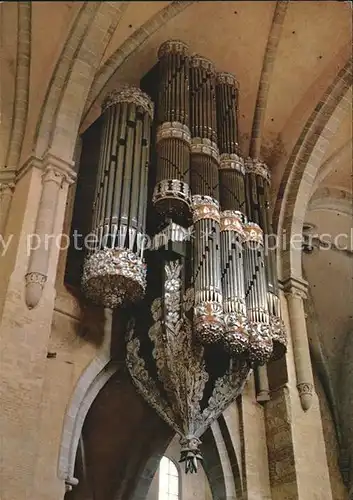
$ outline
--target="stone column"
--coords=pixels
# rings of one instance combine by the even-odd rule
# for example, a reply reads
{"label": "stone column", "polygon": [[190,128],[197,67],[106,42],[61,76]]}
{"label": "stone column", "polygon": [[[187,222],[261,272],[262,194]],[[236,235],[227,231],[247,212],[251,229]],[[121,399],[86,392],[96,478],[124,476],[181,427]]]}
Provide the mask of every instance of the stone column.
{"label": "stone column", "polygon": [[256,371],[257,379],[257,392],[256,399],[258,403],[264,403],[270,400],[270,393],[268,376],[267,371],[267,365],[263,365],[258,367]]}
{"label": "stone column", "polygon": [[[65,409],[70,395],[75,374],[80,372],[67,353],[59,354],[58,342],[55,336],[58,330],[55,326],[58,315],[54,318],[55,280],[59,250],[58,245],[51,245],[49,263],[44,253],[44,266],[34,269],[47,276],[46,285],[36,309],[29,309],[25,300],[24,277],[29,270],[28,237],[39,229],[43,232],[52,228],[53,236],[61,233],[68,187],[74,176],[71,164],[48,153],[44,159],[32,157],[18,170],[16,177],[16,184],[7,221],[6,233],[13,236],[7,252],[0,254],[0,405],[7,412],[0,412],[0,435],[4,437],[0,444],[0,485],[7,485],[1,491],[1,500],[35,498],[39,500],[62,500],[65,488],[63,478],[58,477],[57,467]],[[63,174],[63,180],[59,187],[54,181],[43,182],[49,175],[50,167]],[[57,204],[44,192],[49,182],[51,198],[58,192]],[[42,214],[42,204],[45,199],[52,209]],[[65,334],[71,331],[68,324],[64,322]],[[50,225],[42,219],[52,217]],[[58,355],[52,358],[48,354],[54,351]],[[84,365],[91,360],[86,358]]]}
{"label": "stone column", "polygon": [[69,184],[73,182],[76,175],[73,171],[70,165],[55,157],[50,156],[47,161],[42,177],[42,191],[36,221],[35,232],[32,238],[32,249],[29,262],[28,271],[25,277],[26,283],[26,289],[25,298],[28,308],[32,309],[37,305],[41,297],[44,286],[47,280],[49,258],[50,254],[50,247],[59,235],[54,235],[54,225],[56,220],[58,199],[60,190],[65,182]]}
{"label": "stone column", "polygon": [[306,411],[311,407],[314,387],[313,382],[313,376],[310,355],[304,307],[303,300],[308,296],[306,295],[308,284],[303,280],[295,278],[290,278],[284,284],[284,290],[287,298],[289,318],[290,322],[296,375],[297,388],[303,410]]}
{"label": "stone column", "polygon": [[14,181],[2,181],[0,174],[0,235],[4,235],[5,230],[12,198],[15,186]]}

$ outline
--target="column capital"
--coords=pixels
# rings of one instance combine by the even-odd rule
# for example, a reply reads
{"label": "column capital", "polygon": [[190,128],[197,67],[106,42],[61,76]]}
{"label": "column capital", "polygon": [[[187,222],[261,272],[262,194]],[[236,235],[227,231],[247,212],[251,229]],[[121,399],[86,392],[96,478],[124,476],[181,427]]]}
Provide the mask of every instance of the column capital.
{"label": "column capital", "polygon": [[302,278],[296,277],[290,277],[281,281],[281,287],[284,292],[286,296],[294,296],[299,297],[303,299],[307,299],[308,290],[309,286],[307,281]]}
{"label": "column capital", "polygon": [[311,407],[314,389],[314,385],[308,382],[304,382],[302,383],[297,384],[297,388],[303,410],[306,411]]}
{"label": "column capital", "polygon": [[12,191],[14,190],[15,184],[16,171],[14,169],[4,168],[5,169],[0,169],[0,193],[3,191],[10,189]]}
{"label": "column capital", "polygon": [[[43,178],[43,182],[48,174],[57,177],[61,176],[62,182],[66,182],[71,185],[76,179],[77,175],[74,169],[74,162],[66,160],[60,158],[48,151],[44,156],[42,162],[42,167],[44,171]],[[51,176],[50,180],[54,180]]]}
{"label": "column capital", "polygon": [[8,191],[10,191],[12,194],[15,188],[15,183],[13,182],[4,182],[0,180],[0,195],[5,192]]}
{"label": "column capital", "polygon": [[[14,173],[14,177],[18,180],[22,177],[32,168],[36,168],[43,171],[44,173],[50,168],[59,175],[61,176],[63,182],[67,182],[68,184],[72,184],[76,179],[77,175],[74,169],[75,162],[61,158],[55,155],[48,150],[42,158],[38,157],[34,155],[30,155],[21,167]],[[0,178],[0,184],[1,182],[1,176]]]}
{"label": "column capital", "polygon": [[33,168],[41,169],[42,167],[42,159],[34,155],[30,155],[27,159],[16,172],[16,182],[24,176],[27,172]]}

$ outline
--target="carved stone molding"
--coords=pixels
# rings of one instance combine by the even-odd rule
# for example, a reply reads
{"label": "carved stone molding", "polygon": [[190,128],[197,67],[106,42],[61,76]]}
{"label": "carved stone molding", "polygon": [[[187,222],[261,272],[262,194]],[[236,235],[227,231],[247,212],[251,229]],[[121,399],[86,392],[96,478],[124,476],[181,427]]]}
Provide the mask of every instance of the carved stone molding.
{"label": "carved stone molding", "polygon": [[80,481],[76,478],[72,477],[69,477],[65,479],[65,491],[68,492],[72,491],[73,487],[77,486],[79,482]]}
{"label": "carved stone molding", "polygon": [[41,170],[43,169],[43,159],[33,155],[32,155],[27,158],[27,159],[19,168],[15,173],[16,181],[17,182],[29,171],[33,168],[35,168]]}
{"label": "carved stone molding", "polygon": [[15,182],[16,174],[16,170],[12,168],[3,168],[1,169],[0,170],[0,190],[2,185],[14,184]]}
{"label": "carved stone molding", "polygon": [[47,280],[47,277],[44,275],[40,273],[36,272],[30,272],[32,273],[27,273],[25,276],[26,284],[28,284],[28,285],[33,283],[38,284],[43,288]]}
{"label": "carved stone molding", "polygon": [[282,288],[286,296],[293,296],[305,299],[307,298],[308,288],[308,282],[301,278],[295,277],[289,277],[281,282]]}
{"label": "carved stone molding", "polygon": [[15,188],[15,183],[13,182],[9,182],[7,183],[3,182],[2,183],[0,179],[0,196],[4,196],[2,195],[7,194],[13,195],[12,194]]}
{"label": "carved stone molding", "polygon": [[301,401],[301,405],[304,411],[306,411],[311,407],[314,387],[312,383],[308,383],[307,382],[303,383],[297,384],[297,388],[299,396]]}
{"label": "carved stone molding", "polygon": [[[74,161],[68,161],[58,157],[50,152],[47,152],[43,159],[42,167],[45,172],[52,172],[56,175],[61,175],[63,181],[69,183],[67,184],[72,184],[76,179],[77,175],[74,169]],[[44,174],[43,181],[45,177]]]}

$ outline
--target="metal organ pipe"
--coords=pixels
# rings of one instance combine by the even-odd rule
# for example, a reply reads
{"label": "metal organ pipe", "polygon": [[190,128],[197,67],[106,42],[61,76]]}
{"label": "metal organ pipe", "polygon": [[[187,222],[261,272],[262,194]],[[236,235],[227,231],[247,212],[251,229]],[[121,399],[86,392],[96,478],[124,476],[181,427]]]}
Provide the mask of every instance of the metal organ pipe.
{"label": "metal organ pipe", "polygon": [[260,227],[256,223],[249,222],[244,224],[245,238],[244,246],[245,250],[245,293],[248,319],[250,323],[249,359],[255,364],[264,364],[270,359],[273,349],[272,339],[270,335],[270,330],[267,297],[266,277],[264,259],[263,233]]}
{"label": "metal organ pipe", "polygon": [[207,59],[196,54],[190,60],[190,77],[191,143],[191,156],[190,160],[193,218],[195,237],[193,247],[193,275],[195,294],[195,302],[194,311],[195,319],[194,326],[196,335],[203,343],[213,343],[218,342],[222,339],[224,330],[222,289],[221,282],[221,272],[219,192],[219,180],[218,176],[219,154],[217,143],[215,66]]}
{"label": "metal organ pipe", "polygon": [[249,336],[245,298],[243,244],[245,237],[245,233],[243,227],[243,216],[241,212],[230,210],[221,211],[221,258],[223,302],[225,329],[223,342],[227,351],[234,355],[244,353],[249,347]]}
{"label": "metal organ pipe", "polygon": [[222,257],[221,261],[224,317],[225,323],[225,331],[223,340],[225,348],[233,354],[241,354],[249,348],[249,325],[247,319],[245,297],[243,244],[245,237],[243,226],[245,219],[245,175],[244,162],[239,156],[237,119],[238,105],[238,84],[234,75],[227,73],[217,73],[216,98],[218,117],[217,123],[218,127],[218,145],[221,154],[219,168],[221,212],[221,249]]}
{"label": "metal organ pipe", "polygon": [[[200,55],[189,56],[189,46],[178,40],[170,40],[162,44],[158,52],[159,72],[156,125],[156,179],[152,199],[157,218],[158,234],[154,235],[155,250],[161,251],[160,258],[151,257],[156,272],[171,260],[179,259],[183,275],[183,289],[192,288],[193,301],[188,313],[196,337],[204,344],[218,343],[235,358],[240,355],[251,360],[253,365],[262,364],[271,357],[280,357],[286,350],[283,322],[280,317],[280,306],[274,252],[264,252],[264,235],[270,234],[269,189],[270,178],[267,167],[258,160],[244,159],[240,156],[238,136],[238,107],[239,87],[234,74],[216,72],[213,63]],[[149,147],[153,105],[149,97],[138,89],[129,87],[108,96],[103,105],[104,122],[93,215],[92,231],[96,238],[96,245],[89,253],[84,265],[83,288],[87,296],[110,309],[142,297],[146,284],[146,271],[143,261],[143,246],[146,218]],[[191,229],[195,238],[186,244]],[[168,239],[167,252],[161,249]]]}
{"label": "metal organ pipe", "polygon": [[273,353],[272,358],[277,359],[283,356],[286,350],[286,339],[285,328],[281,316],[276,260],[275,236],[273,234],[271,222],[270,201],[270,174],[267,166],[259,160],[248,158],[245,163],[246,173],[247,207],[247,211],[249,218],[258,224],[262,229],[267,240],[266,252],[264,257],[266,276],[267,299],[271,330],[271,335],[273,342]]}
{"label": "metal organ pipe", "polygon": [[85,262],[82,283],[85,294],[95,302],[109,308],[114,308],[124,303],[138,300],[144,295],[146,270],[143,260],[143,241],[145,230],[147,204],[147,182],[151,124],[153,116],[153,104],[148,96],[135,87],[125,87],[108,95],[102,106],[104,121],[95,196],[92,232],[95,237],[95,243]]}
{"label": "metal organ pipe", "polygon": [[157,212],[166,218],[171,218],[177,222],[190,221],[191,198],[190,187],[190,168],[189,164],[190,150],[189,109],[189,65],[188,46],[177,40],[170,40],[161,45],[158,54],[160,65],[160,86],[158,104],[158,122],[156,151],[157,155],[157,181],[153,195],[153,203]]}

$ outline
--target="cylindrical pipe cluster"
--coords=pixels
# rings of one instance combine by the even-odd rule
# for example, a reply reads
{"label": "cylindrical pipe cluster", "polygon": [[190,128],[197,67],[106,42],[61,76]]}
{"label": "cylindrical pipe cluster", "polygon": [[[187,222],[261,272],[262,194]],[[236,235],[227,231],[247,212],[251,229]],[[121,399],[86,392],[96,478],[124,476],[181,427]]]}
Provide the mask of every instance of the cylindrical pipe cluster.
{"label": "cylindrical pipe cluster", "polygon": [[224,73],[218,73],[216,79],[216,93],[217,113],[218,143],[220,154],[239,154],[238,133],[238,99],[239,87],[234,74],[222,72]]}
{"label": "cylindrical pipe cluster", "polygon": [[263,233],[260,227],[256,223],[248,222],[243,226],[245,231],[244,258],[245,293],[247,313],[251,328],[249,348],[249,356],[252,361],[257,364],[263,364],[269,360],[273,350],[272,340],[270,334],[270,329],[267,296],[267,289],[264,256],[263,237]]}
{"label": "cylindrical pipe cluster", "polygon": [[168,40],[161,45],[158,52],[160,81],[159,81],[158,104],[158,114],[157,118],[159,126],[165,122],[177,122],[189,127],[189,47],[183,42],[179,40]]}
{"label": "cylindrical pipe cluster", "polygon": [[223,341],[226,350],[235,355],[241,354],[248,350],[249,346],[249,336],[245,296],[244,267],[244,250],[243,246],[245,238],[245,232],[243,226],[243,214],[238,211],[224,210],[221,214],[221,272],[225,329]]}
{"label": "cylindrical pipe cluster", "polygon": [[216,74],[214,64],[206,58],[199,55],[194,55],[190,61],[190,124],[192,138],[197,137],[207,139],[213,143],[217,144],[217,131],[216,108]]}
{"label": "cylindrical pipe cluster", "polygon": [[158,53],[160,69],[160,74],[158,108],[158,125],[156,143],[156,169],[157,173],[156,184],[153,195],[153,203],[157,212],[166,217],[172,217],[176,220],[184,221],[188,220],[191,207],[190,176],[190,145],[191,137],[189,127],[189,65],[188,46],[177,40],[171,40],[164,43],[160,48]]}
{"label": "cylindrical pipe cluster", "polygon": [[218,173],[219,159],[219,153],[217,145],[216,93],[215,66],[207,59],[196,54],[190,60],[190,81],[191,151],[190,165],[191,173],[191,187],[193,204],[194,242],[193,275],[195,293],[194,322],[194,327],[197,338],[203,343],[214,343],[222,340],[224,331],[222,289],[220,259],[220,223],[219,200],[219,177]]}
{"label": "cylindrical pipe cluster", "polygon": [[284,324],[281,318],[276,259],[276,238],[272,231],[270,205],[270,174],[268,168],[264,163],[257,160],[248,158],[245,163],[246,175],[246,187],[247,213],[249,218],[260,226],[266,238],[265,265],[267,288],[267,299],[271,330],[271,335],[273,342],[273,353],[272,358],[275,359],[282,357],[286,350],[286,337]]}
{"label": "cylindrical pipe cluster", "polygon": [[223,210],[235,210],[240,212],[245,215],[245,171],[243,159],[236,154],[232,153],[232,154],[223,153],[220,157],[219,171],[220,189],[220,202]]}
{"label": "cylindrical pipe cluster", "polygon": [[196,337],[203,343],[214,343],[222,340],[223,328],[223,306],[221,280],[220,257],[220,221],[219,204],[214,198],[207,196],[193,195],[193,216],[194,232],[195,238],[193,248],[193,282],[195,294],[194,311],[194,329]]}
{"label": "cylindrical pipe cluster", "polygon": [[249,348],[249,327],[247,319],[245,296],[243,243],[245,238],[243,226],[245,219],[245,172],[243,159],[239,157],[237,116],[238,110],[238,84],[234,75],[227,73],[218,73],[216,79],[217,83],[216,88],[217,119],[218,131],[218,144],[220,152],[219,174],[220,186],[220,201],[222,209],[221,216],[221,261],[224,317],[225,321],[225,331],[223,341],[225,348],[234,355],[245,353]]}
{"label": "cylindrical pipe cluster", "polygon": [[147,201],[147,186],[151,123],[153,116],[153,104],[148,96],[136,87],[125,87],[108,95],[102,107],[104,121],[93,211],[92,233],[95,237],[95,245],[85,262],[82,283],[85,294],[96,303],[112,308],[130,301],[135,301],[144,295],[146,267],[143,262],[143,245],[146,221]]}

